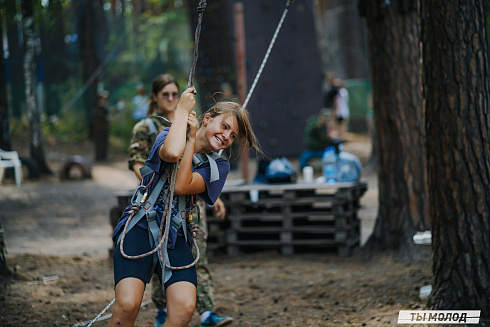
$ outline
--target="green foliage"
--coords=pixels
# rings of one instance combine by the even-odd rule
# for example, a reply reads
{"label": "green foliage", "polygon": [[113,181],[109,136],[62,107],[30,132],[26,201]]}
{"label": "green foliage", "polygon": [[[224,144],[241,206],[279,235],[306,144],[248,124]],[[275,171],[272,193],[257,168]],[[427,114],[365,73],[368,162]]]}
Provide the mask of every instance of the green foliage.
{"label": "green foliage", "polygon": [[[111,1],[104,0],[104,13],[97,18],[103,18],[108,27],[108,44],[100,43],[102,39],[96,40],[101,69],[98,88],[109,91],[108,103],[110,114],[110,152],[126,153],[131,136],[131,132],[135,122],[132,117],[133,106],[132,100],[136,93],[136,84],[142,83],[151,91],[151,83],[155,76],[164,73],[173,74],[179,81],[181,88],[185,88],[192,58],[193,40],[186,10],[181,0],[146,0],[146,12],[140,13],[135,12],[131,1],[125,0],[125,12],[111,9]],[[79,33],[80,8],[75,0],[54,0],[53,3],[43,1],[35,2],[35,20],[43,23],[48,30],[47,36],[54,37],[56,28],[63,28],[67,47],[63,61],[63,65],[68,71],[66,78],[62,83],[52,87],[58,94],[61,102],[59,114],[48,117],[42,116],[43,137],[51,143],[65,142],[74,144],[89,140],[89,109],[85,107],[84,96],[87,90],[85,81],[81,79],[80,36],[74,41]],[[25,118],[14,118],[10,114],[11,122],[12,138],[22,139],[29,143],[29,124]],[[54,26],[52,16],[62,14],[66,27]]]}

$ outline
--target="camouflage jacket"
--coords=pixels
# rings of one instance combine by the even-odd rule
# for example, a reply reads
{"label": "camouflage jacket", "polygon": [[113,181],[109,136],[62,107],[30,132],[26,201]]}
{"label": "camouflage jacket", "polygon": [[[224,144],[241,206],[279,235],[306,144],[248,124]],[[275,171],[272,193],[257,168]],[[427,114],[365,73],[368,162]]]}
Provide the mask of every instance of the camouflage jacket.
{"label": "camouflage jacket", "polygon": [[[146,119],[142,119],[133,127],[132,136],[130,144],[128,151],[129,153],[128,167],[132,172],[134,164],[139,163],[144,164],[149,155],[151,148],[153,144],[152,140],[152,136]],[[171,125],[163,119],[157,117],[159,114],[155,112],[151,115],[149,117],[154,123],[158,133]]]}

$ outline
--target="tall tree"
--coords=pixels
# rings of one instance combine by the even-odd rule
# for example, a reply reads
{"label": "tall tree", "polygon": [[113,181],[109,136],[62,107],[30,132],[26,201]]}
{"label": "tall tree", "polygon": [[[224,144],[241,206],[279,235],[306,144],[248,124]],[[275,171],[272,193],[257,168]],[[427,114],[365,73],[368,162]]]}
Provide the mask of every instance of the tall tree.
{"label": "tall tree", "polygon": [[25,106],[25,86],[23,70],[24,60],[24,55],[23,36],[21,20],[19,17],[17,5],[18,1],[3,1],[3,5],[5,9],[6,26],[9,54],[8,59],[11,73],[9,74],[10,80],[10,87],[12,111],[14,117],[20,118]]}
{"label": "tall tree", "polygon": [[30,155],[37,165],[41,174],[52,174],[48,166],[45,159],[43,147],[43,142],[40,109],[37,104],[35,90],[37,84],[36,71],[36,62],[35,53],[36,55],[35,40],[34,20],[33,9],[33,0],[22,0],[22,18],[25,43],[24,69],[25,81],[25,88],[27,111],[30,129]]}
{"label": "tall tree", "polygon": [[429,226],[429,211],[426,178],[426,159],[425,154],[421,80],[418,5],[418,1],[386,0],[359,0],[358,7],[361,15],[367,20],[369,60],[372,84],[375,130],[375,145],[377,150],[379,197],[379,206],[377,218],[373,232],[364,248],[368,250],[390,250],[397,251],[401,257],[411,258],[419,253],[412,240],[413,235],[419,230],[426,230]]}
{"label": "tall tree", "polygon": [[102,4],[101,0],[79,0],[73,3],[77,4],[78,18],[79,50],[82,63],[82,70],[83,88],[88,89],[84,94],[84,107],[86,115],[86,121],[90,137],[93,138],[93,125],[92,127],[93,111],[97,104],[97,89],[99,81],[100,69],[100,65],[101,61],[98,52],[97,44],[98,32],[98,23],[97,18],[98,14],[102,12]]}
{"label": "tall tree", "polygon": [[453,309],[482,309],[482,317],[490,318],[490,130],[488,51],[486,37],[486,23],[483,0],[421,0],[423,55],[423,78],[426,118],[428,175],[428,185],[432,223],[433,275],[433,290],[429,303],[430,307],[448,310]]}
{"label": "tall tree", "polygon": [[48,116],[59,114],[62,106],[60,98],[60,86],[66,79],[65,57],[66,58],[64,38],[66,34],[63,13],[63,4],[65,0],[50,0],[46,10],[42,16],[40,22],[40,32],[42,48],[42,57],[44,70],[45,110]]}
{"label": "tall tree", "polygon": [[8,267],[6,258],[7,248],[4,241],[3,236],[3,231],[1,223],[1,215],[0,218],[0,277],[6,277],[11,276],[11,272]]}
{"label": "tall tree", "polygon": [[[9,118],[9,114],[7,96],[6,74],[5,70],[4,57],[4,51],[2,46],[0,49],[0,149],[9,151],[12,150]],[[4,17],[0,15],[0,44],[3,44],[3,21]]]}

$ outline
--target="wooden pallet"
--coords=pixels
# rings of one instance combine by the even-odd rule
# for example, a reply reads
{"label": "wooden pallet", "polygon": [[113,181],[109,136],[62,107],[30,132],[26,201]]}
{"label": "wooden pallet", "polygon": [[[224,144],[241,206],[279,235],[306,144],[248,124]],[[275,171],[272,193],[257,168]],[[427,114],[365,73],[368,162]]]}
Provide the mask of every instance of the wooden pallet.
{"label": "wooden pallet", "polygon": [[[227,231],[226,246],[228,255],[235,256],[242,252],[275,248],[285,255],[290,255],[300,251],[315,250],[336,250],[338,254],[344,256],[349,255],[354,247],[359,245],[360,239],[360,225],[357,215],[360,198],[367,189],[367,183],[311,184],[299,184],[263,185],[250,185],[229,187],[224,189],[221,196],[227,207],[230,226]],[[258,192],[258,200],[254,202],[250,192]]]}

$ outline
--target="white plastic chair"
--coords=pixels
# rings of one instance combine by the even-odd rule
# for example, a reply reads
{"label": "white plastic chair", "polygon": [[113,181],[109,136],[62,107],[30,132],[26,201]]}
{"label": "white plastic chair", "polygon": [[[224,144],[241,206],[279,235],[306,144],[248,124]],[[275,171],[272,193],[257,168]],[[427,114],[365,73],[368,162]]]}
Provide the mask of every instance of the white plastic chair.
{"label": "white plastic chair", "polygon": [[14,170],[16,185],[20,187],[21,185],[22,173],[21,169],[22,167],[22,163],[19,158],[17,151],[5,151],[0,148],[0,184],[2,181],[4,176],[5,168],[14,168]]}

